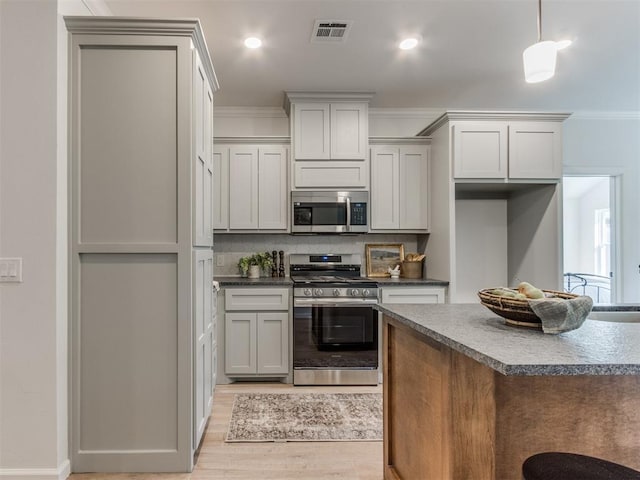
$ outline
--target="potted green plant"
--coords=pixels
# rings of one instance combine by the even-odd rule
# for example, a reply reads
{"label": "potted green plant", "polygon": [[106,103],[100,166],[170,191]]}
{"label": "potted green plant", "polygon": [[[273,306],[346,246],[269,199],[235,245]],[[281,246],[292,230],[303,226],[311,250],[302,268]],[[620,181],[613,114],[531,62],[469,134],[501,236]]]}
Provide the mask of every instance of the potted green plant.
{"label": "potted green plant", "polygon": [[247,277],[248,272],[250,265],[250,256],[246,256],[248,257],[241,257],[238,262],[238,267],[240,270],[242,278],[243,277]]}
{"label": "potted green plant", "polygon": [[266,252],[263,253],[256,253],[252,255],[239,258],[238,266],[243,276],[247,276],[248,272],[248,278],[260,278],[260,272],[264,270],[270,269],[273,264],[272,256]]}

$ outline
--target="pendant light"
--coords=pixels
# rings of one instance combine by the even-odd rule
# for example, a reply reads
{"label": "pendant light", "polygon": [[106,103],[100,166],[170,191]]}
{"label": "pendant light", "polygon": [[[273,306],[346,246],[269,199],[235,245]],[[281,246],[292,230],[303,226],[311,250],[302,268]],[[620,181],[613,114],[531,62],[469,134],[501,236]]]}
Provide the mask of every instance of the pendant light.
{"label": "pendant light", "polygon": [[525,78],[526,82],[531,83],[536,83],[544,81],[552,77],[555,72],[556,58],[558,49],[555,41],[541,41],[541,30],[542,15],[541,0],[538,0],[538,14],[537,18],[538,36],[538,42],[530,46],[524,50],[523,55]]}

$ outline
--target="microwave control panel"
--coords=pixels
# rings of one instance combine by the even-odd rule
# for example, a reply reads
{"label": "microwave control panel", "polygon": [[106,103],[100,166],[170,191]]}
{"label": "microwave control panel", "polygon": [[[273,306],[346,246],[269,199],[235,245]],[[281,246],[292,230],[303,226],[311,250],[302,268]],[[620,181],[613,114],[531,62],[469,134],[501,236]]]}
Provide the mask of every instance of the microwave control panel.
{"label": "microwave control panel", "polygon": [[367,203],[351,203],[351,225],[367,225]]}

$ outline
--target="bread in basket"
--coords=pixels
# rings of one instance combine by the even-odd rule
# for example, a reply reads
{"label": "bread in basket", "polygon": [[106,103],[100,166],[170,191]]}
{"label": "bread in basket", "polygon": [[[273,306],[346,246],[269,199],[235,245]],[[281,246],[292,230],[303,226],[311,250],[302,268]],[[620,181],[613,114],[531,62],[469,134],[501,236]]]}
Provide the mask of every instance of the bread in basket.
{"label": "bread in basket", "polygon": [[[491,293],[496,288],[489,288],[478,291],[478,296],[482,305],[486,307],[496,314],[504,318],[507,324],[532,327],[537,328],[541,328],[541,319],[534,313],[529,304],[527,299],[512,298]],[[572,299],[577,297],[578,295],[552,290],[542,290],[547,298],[551,298]]]}

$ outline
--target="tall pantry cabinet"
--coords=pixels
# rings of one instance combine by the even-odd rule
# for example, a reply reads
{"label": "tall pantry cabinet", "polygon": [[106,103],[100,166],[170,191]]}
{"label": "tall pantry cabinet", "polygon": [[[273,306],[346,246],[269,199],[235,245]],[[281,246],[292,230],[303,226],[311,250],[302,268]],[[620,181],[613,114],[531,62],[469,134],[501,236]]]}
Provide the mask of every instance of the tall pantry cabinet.
{"label": "tall pantry cabinet", "polygon": [[70,118],[69,239],[70,246],[71,456],[73,472],[190,472],[194,456],[211,408],[215,356],[215,313],[212,308],[213,235],[212,230],[212,93],[219,88],[198,20],[171,20],[106,17],[65,17],[71,37],[69,58]]}

